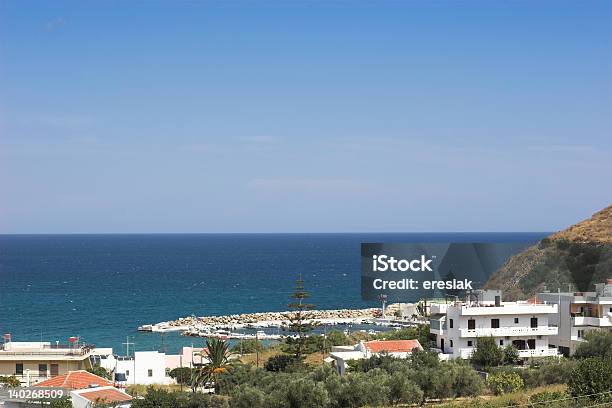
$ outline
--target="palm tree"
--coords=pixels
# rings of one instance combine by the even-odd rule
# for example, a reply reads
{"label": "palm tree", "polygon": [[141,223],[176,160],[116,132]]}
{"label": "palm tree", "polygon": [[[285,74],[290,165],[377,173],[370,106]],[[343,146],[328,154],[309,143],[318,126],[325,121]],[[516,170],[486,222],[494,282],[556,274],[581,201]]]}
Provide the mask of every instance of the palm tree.
{"label": "palm tree", "polygon": [[201,386],[213,380],[215,387],[218,387],[216,379],[217,380],[218,375],[227,371],[229,364],[230,351],[229,350],[229,344],[224,340],[217,338],[210,339],[207,339],[205,348],[202,355],[208,360],[194,375],[192,382],[192,389],[194,390]]}

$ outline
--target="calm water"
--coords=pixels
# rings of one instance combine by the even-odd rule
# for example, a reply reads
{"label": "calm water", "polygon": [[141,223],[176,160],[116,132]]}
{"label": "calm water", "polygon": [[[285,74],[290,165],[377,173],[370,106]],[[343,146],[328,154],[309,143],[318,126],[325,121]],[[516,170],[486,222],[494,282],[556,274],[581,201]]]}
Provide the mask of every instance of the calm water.
{"label": "calm water", "polygon": [[[207,315],[286,310],[297,273],[301,273],[312,296],[311,300],[319,309],[372,306],[360,299],[360,242],[483,242],[538,241],[546,233],[512,233],[420,234],[161,234],[139,235],[40,235],[0,236],[0,333],[12,333],[14,341],[65,341],[69,336],[78,335],[86,342],[123,351],[126,336],[133,336],[138,350],[161,349],[161,340],[159,334],[138,334],[135,329],[141,324],[158,322],[192,314]],[[175,334],[166,337],[166,350],[172,351],[191,343],[202,343],[201,339],[186,338]]]}

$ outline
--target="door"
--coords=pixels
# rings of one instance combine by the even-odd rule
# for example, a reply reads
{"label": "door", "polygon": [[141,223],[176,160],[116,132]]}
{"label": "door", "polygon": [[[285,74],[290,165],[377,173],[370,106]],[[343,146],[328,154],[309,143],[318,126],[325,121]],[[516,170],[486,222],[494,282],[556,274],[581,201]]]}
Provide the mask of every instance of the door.
{"label": "door", "polygon": [[526,344],[525,340],[513,340],[512,343],[518,350],[525,350],[526,348]]}
{"label": "door", "polygon": [[531,317],[530,323],[530,327],[533,328],[537,328],[538,326],[538,318],[534,318],[536,317],[532,318]]}
{"label": "door", "polygon": [[440,347],[443,354],[445,350],[444,347],[444,339],[441,339],[440,342]]}

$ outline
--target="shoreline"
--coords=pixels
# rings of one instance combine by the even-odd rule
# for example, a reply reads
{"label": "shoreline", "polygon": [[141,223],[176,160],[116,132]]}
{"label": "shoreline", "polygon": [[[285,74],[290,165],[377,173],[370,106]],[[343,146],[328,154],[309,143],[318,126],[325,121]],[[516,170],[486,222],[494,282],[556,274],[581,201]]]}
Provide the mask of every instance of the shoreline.
{"label": "shoreline", "polygon": [[[166,333],[180,331],[182,335],[203,337],[219,335],[215,332],[222,330],[281,328],[289,326],[291,316],[296,312],[290,311],[281,312],[262,312],[200,317],[192,316],[179,318],[175,320],[166,321],[153,324],[146,324],[138,327],[138,332]],[[310,318],[306,322],[322,325],[365,324],[374,324],[376,319],[380,319],[382,314],[380,308],[367,308],[365,309],[345,309],[311,310],[306,312]]]}

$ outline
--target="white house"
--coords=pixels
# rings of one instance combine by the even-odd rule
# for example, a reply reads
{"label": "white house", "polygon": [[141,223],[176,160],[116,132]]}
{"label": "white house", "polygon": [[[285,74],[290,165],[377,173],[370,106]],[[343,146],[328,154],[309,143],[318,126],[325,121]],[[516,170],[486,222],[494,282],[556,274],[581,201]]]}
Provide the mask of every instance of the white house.
{"label": "white house", "polygon": [[133,397],[121,390],[111,386],[106,386],[104,387],[90,388],[74,390],[70,392],[70,395],[73,408],[92,408],[101,404],[109,405],[115,408],[130,408]]}
{"label": "white house", "polygon": [[436,346],[442,353],[441,358],[459,358],[468,359],[474,351],[478,337],[493,337],[496,343],[501,347],[512,344],[519,350],[519,358],[557,356],[557,349],[549,347],[549,338],[558,334],[558,328],[553,324],[549,323],[549,317],[558,313],[557,305],[533,302],[501,302],[501,291],[475,291],[464,301],[457,301],[447,304],[438,304],[432,305],[430,321],[431,332],[435,337]]}
{"label": "white house", "polygon": [[166,355],[166,367],[167,371],[177,368],[182,367],[187,367],[191,368],[207,363],[208,359],[205,357],[203,355],[205,348],[197,347],[182,347],[180,354],[174,355]]}
{"label": "white house", "polygon": [[584,339],[585,333],[591,330],[603,330],[612,331],[612,279],[608,279],[606,283],[597,284],[594,292],[545,293],[538,294],[537,298],[542,302],[558,304],[558,313],[550,316],[551,323],[558,326],[558,333],[550,338],[550,344],[558,348],[559,352],[565,355],[571,355],[575,352],[576,348]]}
{"label": "white house", "polygon": [[117,357],[115,373],[115,379],[123,385],[140,384],[148,385],[153,384],[169,384],[174,383],[173,379],[167,375],[166,368],[166,355],[157,351],[136,351],[132,357]]}
{"label": "white house", "polygon": [[335,367],[339,374],[343,375],[346,371],[348,366],[347,362],[351,360],[358,360],[370,358],[375,355],[379,355],[385,353],[397,358],[407,358],[415,349],[422,350],[422,347],[418,340],[374,340],[376,341],[361,342],[353,346],[333,346],[329,361]]}
{"label": "white house", "polygon": [[116,358],[113,354],[113,348],[95,348],[91,351],[90,360],[92,366],[99,366],[105,369],[110,373],[114,373],[116,366]]}

